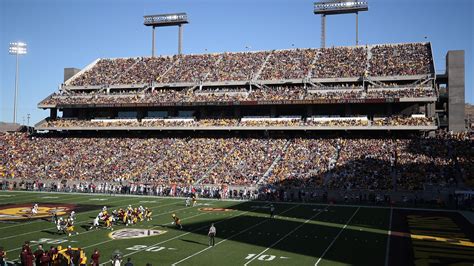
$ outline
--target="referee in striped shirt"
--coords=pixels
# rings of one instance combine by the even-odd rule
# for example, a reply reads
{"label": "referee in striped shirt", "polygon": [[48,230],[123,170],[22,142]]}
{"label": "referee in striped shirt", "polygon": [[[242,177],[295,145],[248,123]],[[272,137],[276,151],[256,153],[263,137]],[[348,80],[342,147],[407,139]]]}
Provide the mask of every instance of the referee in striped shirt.
{"label": "referee in striped shirt", "polygon": [[209,246],[214,246],[215,242],[216,228],[214,227],[214,223],[212,223],[208,233],[209,239]]}

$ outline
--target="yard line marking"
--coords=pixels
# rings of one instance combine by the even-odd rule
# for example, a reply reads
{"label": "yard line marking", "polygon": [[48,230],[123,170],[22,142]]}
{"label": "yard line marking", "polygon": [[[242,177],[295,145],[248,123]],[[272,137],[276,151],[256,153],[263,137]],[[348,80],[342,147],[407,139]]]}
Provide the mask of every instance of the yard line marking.
{"label": "yard line marking", "polygon": [[390,212],[389,229],[387,235],[388,235],[387,238],[386,252],[385,257],[385,266],[388,266],[389,260],[390,242],[391,236],[392,218],[393,213],[393,209],[391,208]]}
{"label": "yard line marking", "polygon": [[17,194],[9,195],[2,193],[1,196],[2,198],[0,200],[12,200],[14,199],[15,201],[28,199],[29,198],[33,198],[39,196],[35,194]]}
{"label": "yard line marking", "polygon": [[[21,226],[29,225],[35,223],[43,221],[43,219],[51,218],[49,217],[44,217],[42,218],[33,218],[36,219],[32,221],[22,222],[21,221],[17,224],[3,227],[0,227],[0,231],[1,230],[14,227]],[[72,198],[68,198],[54,199],[54,201],[59,200],[70,200],[79,198],[81,197],[70,197]],[[79,202],[86,201],[84,200],[78,200],[80,201],[76,201],[76,203]],[[0,240],[4,239],[8,239],[6,238],[0,238]],[[41,205],[41,202],[39,202],[39,205]],[[45,202],[48,203],[53,203],[51,202]],[[21,203],[19,204],[23,204],[25,203]],[[60,204],[59,202],[58,204]]]}
{"label": "yard line marking", "polygon": [[319,258],[315,264],[315,266],[317,266],[324,256],[332,246],[340,235],[350,222],[359,210],[360,208],[359,206],[356,210],[346,223],[333,240],[323,253],[320,258]]}
{"label": "yard line marking", "polygon": [[[113,239],[109,239],[98,243],[95,243],[91,245],[83,247],[83,249],[89,248],[92,247],[99,245],[101,245],[115,240]],[[185,218],[182,220],[190,219],[199,216],[204,215],[209,213],[199,213]],[[153,229],[159,227],[159,226],[154,226],[148,229]],[[164,225],[170,225],[174,222],[170,222],[165,224]],[[99,264],[101,265],[104,265],[108,262],[104,263]],[[154,246],[149,246],[151,247],[155,246],[153,245]]]}
{"label": "yard line marking", "polygon": [[[168,212],[152,215],[152,217],[159,217],[159,216],[184,209],[189,207],[187,207],[176,210],[173,210]],[[21,235],[24,235],[33,233],[40,232],[43,230],[57,229],[55,228],[57,227],[54,227],[50,228],[42,229],[40,230],[22,234]],[[96,232],[93,230],[89,230],[72,236],[76,236],[86,234],[92,232]],[[150,209],[154,209],[158,207],[168,206],[171,205],[176,204],[176,202],[171,202],[173,203],[158,206],[150,208]],[[76,223],[75,224],[75,225],[84,223],[89,222],[90,224],[90,221],[86,220]],[[21,248],[20,246],[19,248],[11,249],[6,251],[9,252],[22,249]],[[55,240],[59,240],[70,239],[67,237],[60,237],[62,238],[52,239]],[[29,245],[32,247],[42,243],[36,243],[38,244]],[[7,238],[10,238],[15,237],[20,235],[14,235],[16,236],[11,236]],[[122,201],[124,200],[119,200]]]}
{"label": "yard line marking", "polygon": [[316,217],[324,211],[320,211],[312,216],[303,223],[298,226],[285,235],[263,251],[258,254],[251,259],[251,260],[244,264],[244,266],[246,266],[271,248],[273,247],[293,233],[306,224],[311,220]]}
{"label": "yard line marking", "polygon": [[[269,218],[254,225],[229,237],[220,241],[214,245],[216,246],[243,233],[244,233],[249,230],[258,226],[271,220],[274,220]],[[210,246],[206,248],[187,257],[179,261],[172,264],[172,266],[176,265],[189,259],[206,251],[213,247],[214,246]],[[295,208],[301,206],[299,205],[295,205],[295,206],[284,211],[278,214],[280,215],[289,211]]]}
{"label": "yard line marking", "polygon": [[[152,247],[162,244],[192,233],[196,232],[208,227],[210,226],[206,225],[191,231],[187,232],[176,236],[174,237],[149,246],[149,248]],[[238,217],[247,213],[255,210],[257,208],[253,208],[249,210],[239,214],[228,217],[224,219],[214,223],[214,224],[218,224],[234,218]],[[136,251],[123,255],[123,258],[130,256],[143,251],[144,250],[139,250],[137,251]],[[101,265],[105,265],[110,262],[112,261],[110,260],[107,261],[107,262],[99,264]],[[205,214],[210,214],[211,212],[207,213],[202,213]]]}

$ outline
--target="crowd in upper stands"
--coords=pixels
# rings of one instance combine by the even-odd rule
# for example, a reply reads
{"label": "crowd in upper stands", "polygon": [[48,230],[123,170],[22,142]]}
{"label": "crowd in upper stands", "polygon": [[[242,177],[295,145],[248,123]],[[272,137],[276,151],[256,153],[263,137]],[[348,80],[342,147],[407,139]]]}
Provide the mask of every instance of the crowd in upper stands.
{"label": "crowd in upper stands", "polygon": [[418,43],[413,43],[411,44],[389,45],[378,45],[374,47],[370,51],[372,55],[370,62],[369,73],[373,76],[397,76],[416,75],[430,73],[432,65],[431,62],[431,50],[425,45]]}
{"label": "crowd in upper stands", "polygon": [[252,186],[257,184],[268,185],[318,187],[352,189],[401,189],[418,190],[427,185],[451,186],[461,181],[474,186],[474,138],[454,137],[390,139],[356,138],[291,138],[287,139],[269,138],[92,138],[84,137],[78,138],[30,137],[23,133],[0,134],[1,150],[5,155],[1,162],[1,176],[18,180],[39,180],[99,182],[129,182],[147,184],[155,188],[167,189],[171,186],[186,187],[194,185],[227,185]]}
{"label": "crowd in upper stands", "polygon": [[352,47],[340,47],[336,48],[323,48],[319,51],[315,67],[313,71],[313,78],[335,78],[358,77],[362,77],[365,72],[367,64],[367,51],[362,47],[350,48]]}
{"label": "crowd in upper stands", "polygon": [[371,47],[336,47],[316,49],[295,49],[289,50],[231,53],[191,55],[176,55],[171,57],[135,58],[101,59],[94,65],[70,81],[67,85],[80,86],[126,84],[138,84],[154,82],[161,83],[197,83],[203,81],[236,81],[265,80],[319,78],[333,78],[362,77],[367,74],[375,76],[413,75],[431,73],[432,61],[430,45],[421,43],[408,43],[410,44],[387,45],[378,45]]}
{"label": "crowd in upper stands", "polygon": [[309,75],[311,70],[312,65],[315,58],[316,50],[312,49],[297,49],[295,50],[286,50],[276,51],[272,53],[263,70],[260,74],[259,77],[260,80],[267,80],[290,79],[301,79]]}
{"label": "crowd in upper stands", "polygon": [[261,101],[288,100],[306,100],[323,99],[332,100],[345,99],[349,100],[399,98],[435,97],[435,92],[432,88],[411,87],[392,89],[369,89],[365,91],[356,87],[345,89],[340,89],[332,90],[325,87],[322,90],[317,87],[305,88],[302,86],[275,86],[277,87],[264,88],[252,87],[252,90],[239,88],[231,89],[197,90],[178,90],[166,88],[153,90],[148,92],[115,92],[110,94],[100,93],[78,93],[68,92],[68,94],[62,93],[58,93],[40,103],[43,105],[88,104],[106,104],[160,103],[203,102]]}

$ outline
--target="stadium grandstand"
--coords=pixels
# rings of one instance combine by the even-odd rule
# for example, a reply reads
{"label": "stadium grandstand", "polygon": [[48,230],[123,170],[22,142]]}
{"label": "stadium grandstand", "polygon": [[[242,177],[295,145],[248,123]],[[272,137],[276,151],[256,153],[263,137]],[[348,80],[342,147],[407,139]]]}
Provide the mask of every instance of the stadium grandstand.
{"label": "stadium grandstand", "polygon": [[[309,190],[347,190],[422,191],[433,187],[445,189],[445,197],[455,188],[474,184],[472,155],[470,134],[452,130],[444,134],[449,118],[439,119],[447,110],[437,110],[441,99],[430,42],[313,49],[297,49],[251,52],[106,59],[97,59],[82,70],[65,69],[65,81],[58,90],[38,104],[39,108],[50,109],[50,116],[37,124],[32,138],[23,133],[2,135],[7,153],[4,176],[29,179],[35,176],[43,180],[63,179],[83,189],[97,182],[128,183],[157,195],[183,195],[196,188],[207,196],[233,197],[244,188],[248,198],[267,197],[268,188],[282,196],[282,190],[296,188]],[[438,77],[441,82],[450,78],[446,74]],[[109,189],[123,191],[122,184]]]}
{"label": "stadium grandstand", "polygon": [[[465,55],[463,50],[447,51],[443,73],[435,65],[434,40],[426,38],[423,42],[368,44],[359,45],[358,12],[368,11],[367,1],[323,0],[316,3],[314,13],[321,16],[322,48],[300,48],[214,53],[182,54],[182,26],[189,23],[187,12],[144,16],[145,26],[152,26],[152,57],[97,58],[82,69],[66,68],[59,88],[34,100],[34,105],[46,112],[33,127],[25,126],[16,123],[18,83],[18,50],[16,54],[16,74],[13,123],[0,123],[0,265],[123,265],[148,265],[304,265],[470,265],[474,263],[474,107],[465,105]],[[325,46],[326,15],[356,14],[356,46]],[[155,27],[178,26],[178,54],[155,56]],[[137,41],[123,32],[119,38]],[[91,44],[107,45],[88,37]],[[68,18],[80,12],[66,11]]]}
{"label": "stadium grandstand", "polygon": [[[262,130],[413,130],[434,131],[439,124],[433,108],[438,96],[435,84],[434,65],[430,43],[410,43],[406,44],[390,44],[359,47],[339,47],[316,49],[301,49],[232,53],[130,58],[98,59],[65,81],[59,90],[39,103],[39,108],[50,109],[51,116],[36,125],[37,130]],[[58,110],[63,112],[58,118]]]}

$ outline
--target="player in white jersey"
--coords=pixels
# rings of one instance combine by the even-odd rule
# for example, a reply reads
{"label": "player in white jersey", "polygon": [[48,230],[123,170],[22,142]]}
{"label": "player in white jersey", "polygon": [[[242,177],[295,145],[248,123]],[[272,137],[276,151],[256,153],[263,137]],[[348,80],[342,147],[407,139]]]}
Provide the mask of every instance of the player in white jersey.
{"label": "player in white jersey", "polygon": [[68,219],[70,219],[74,221],[76,217],[75,211],[71,211],[70,215],[69,215]]}
{"label": "player in white jersey", "polygon": [[39,207],[38,204],[34,204],[34,205],[31,210],[31,216],[33,216],[37,214],[38,212]]}
{"label": "player in white jersey", "polygon": [[94,229],[98,229],[99,228],[99,224],[100,218],[98,215],[96,218],[94,218],[92,225],[89,229],[90,230]]}
{"label": "player in white jersey", "polygon": [[185,206],[188,207],[191,205],[191,198],[188,196],[185,201]]}

